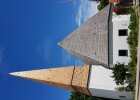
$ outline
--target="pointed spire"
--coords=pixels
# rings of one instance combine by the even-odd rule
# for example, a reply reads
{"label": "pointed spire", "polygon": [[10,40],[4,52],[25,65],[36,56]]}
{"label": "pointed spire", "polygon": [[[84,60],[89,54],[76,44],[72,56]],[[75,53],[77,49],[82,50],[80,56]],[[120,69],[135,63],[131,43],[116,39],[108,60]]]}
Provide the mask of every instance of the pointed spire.
{"label": "pointed spire", "polygon": [[50,69],[34,70],[29,71],[15,72],[10,73],[8,74],[16,76],[31,80],[43,83],[50,85],[51,85],[63,88],[74,91],[79,92],[81,92],[85,94],[90,95],[90,94],[87,88],[88,88],[88,82],[89,68],[91,67],[87,66],[76,67],[74,66],[68,66],[70,67],[54,68]]}

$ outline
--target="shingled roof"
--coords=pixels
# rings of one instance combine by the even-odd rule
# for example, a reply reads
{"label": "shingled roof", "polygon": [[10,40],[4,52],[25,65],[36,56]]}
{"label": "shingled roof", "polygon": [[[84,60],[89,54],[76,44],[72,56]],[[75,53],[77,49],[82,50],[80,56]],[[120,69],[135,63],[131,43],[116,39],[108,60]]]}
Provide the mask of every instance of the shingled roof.
{"label": "shingled roof", "polygon": [[69,35],[65,38],[59,43],[58,44],[66,50],[80,59],[85,63],[95,65],[93,64],[99,65],[103,65],[104,67],[108,67],[109,57],[108,40],[108,31],[109,33],[108,26],[108,22],[110,10],[110,4],[108,5],[94,16],[91,18],[85,23]]}

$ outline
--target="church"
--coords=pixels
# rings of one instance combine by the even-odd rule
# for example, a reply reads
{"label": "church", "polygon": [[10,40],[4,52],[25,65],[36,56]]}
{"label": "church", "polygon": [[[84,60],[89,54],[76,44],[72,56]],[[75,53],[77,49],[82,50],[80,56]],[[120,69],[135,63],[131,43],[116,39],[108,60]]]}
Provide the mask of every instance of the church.
{"label": "church", "polygon": [[130,15],[116,15],[116,14],[112,12],[112,5],[108,4],[105,8],[100,11],[72,33],[71,33],[65,38],[60,42],[57,44],[59,45],[67,51],[78,58],[86,64],[88,65],[84,66],[72,66],[56,68],[46,69],[36,70],[17,72],[9,73],[12,75],[17,76],[31,80],[63,88],[73,91],[82,93],[87,95],[99,97],[116,99],[127,100],[132,100],[134,95],[134,94],[130,92],[120,91],[116,88],[120,87],[116,85],[114,79],[110,76],[112,76],[112,70],[109,70],[117,63],[123,63],[127,66],[130,59],[129,57],[130,53],[128,44],[127,43],[127,35],[128,37],[130,31],[128,28],[130,17]]}

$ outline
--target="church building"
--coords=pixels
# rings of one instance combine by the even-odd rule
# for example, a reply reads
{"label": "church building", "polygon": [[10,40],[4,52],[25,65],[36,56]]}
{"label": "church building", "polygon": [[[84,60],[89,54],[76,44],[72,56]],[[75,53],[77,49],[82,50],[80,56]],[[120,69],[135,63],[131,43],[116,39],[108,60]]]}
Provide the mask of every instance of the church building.
{"label": "church building", "polygon": [[86,64],[88,65],[84,66],[72,66],[56,68],[48,69],[35,70],[9,73],[12,75],[17,76],[31,80],[63,88],[73,91],[82,93],[87,95],[99,97],[116,99],[125,100],[133,100],[134,93],[123,91],[119,91],[118,89],[119,87],[111,76],[113,76],[111,68],[117,63],[123,63],[127,66],[130,59],[129,57],[130,53],[128,44],[127,43],[127,35],[128,37],[130,31],[128,28],[130,17],[130,15],[116,15],[116,14],[112,12],[112,5],[110,5],[110,4],[100,11],[81,26],[73,32],[71,33],[65,38],[60,42],[58,44],[67,51],[81,60]]}

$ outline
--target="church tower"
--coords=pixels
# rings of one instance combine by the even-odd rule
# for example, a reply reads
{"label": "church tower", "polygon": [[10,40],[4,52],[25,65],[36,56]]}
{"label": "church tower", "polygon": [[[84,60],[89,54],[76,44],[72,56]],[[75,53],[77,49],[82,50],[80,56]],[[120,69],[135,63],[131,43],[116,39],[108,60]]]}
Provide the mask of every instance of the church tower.
{"label": "church tower", "polygon": [[89,73],[90,67],[89,65],[87,66],[81,66],[77,67],[73,66],[58,68],[47,69],[37,70],[26,71],[18,72],[14,72],[9,74],[16,76],[17,76],[31,80],[43,83],[50,85],[51,85],[63,88],[77,92],[80,92],[87,95],[91,95],[90,94],[87,87],[88,87]]}
{"label": "church tower", "polygon": [[[63,48],[70,53],[74,55],[88,65],[84,66],[73,66],[57,68],[39,70],[35,70],[9,73],[12,75],[17,76],[31,80],[63,88],[73,91],[82,93],[84,94],[98,97],[109,98],[120,100],[133,100],[134,94],[131,92],[123,91],[119,91],[120,86],[116,85],[115,81],[114,80],[111,76],[113,76],[112,72],[113,71],[107,68],[113,67],[114,63],[113,60],[117,56],[112,56],[116,53],[118,58],[118,52],[113,53],[113,46],[116,48],[113,43],[118,46],[119,45],[115,43],[120,43],[122,47],[121,39],[119,42],[113,42],[112,36],[113,38],[113,36],[117,37],[118,37],[118,33],[114,36],[112,32],[112,5],[108,4],[110,5],[107,6],[94,16],[91,18],[85,23],[80,27],[65,38],[60,42],[58,44]],[[120,22],[117,23],[119,24],[114,24],[117,26],[121,27]],[[127,55],[127,50],[123,49],[124,50],[125,50]]]}
{"label": "church tower", "polygon": [[35,81],[62,88],[70,90],[75,92],[79,92],[87,95],[99,97],[107,98],[128,100],[132,100],[134,95],[132,94],[134,93],[123,91],[118,91],[118,87],[120,86],[117,86],[114,80],[111,76],[112,76],[112,70],[107,69],[102,66],[98,65],[87,65],[85,66],[73,66],[57,68],[46,69],[36,70],[27,71],[17,72],[10,73],[10,75],[12,75]]}

